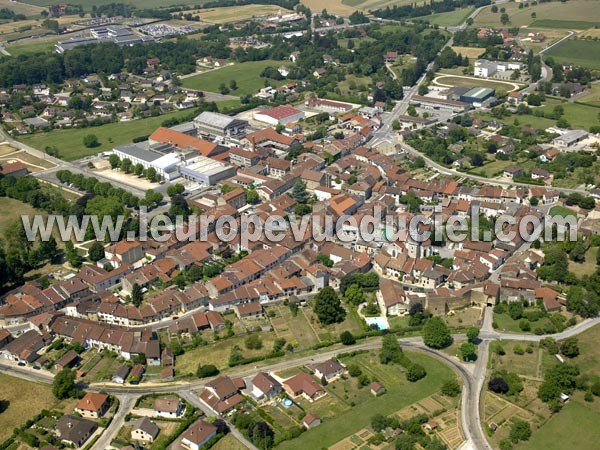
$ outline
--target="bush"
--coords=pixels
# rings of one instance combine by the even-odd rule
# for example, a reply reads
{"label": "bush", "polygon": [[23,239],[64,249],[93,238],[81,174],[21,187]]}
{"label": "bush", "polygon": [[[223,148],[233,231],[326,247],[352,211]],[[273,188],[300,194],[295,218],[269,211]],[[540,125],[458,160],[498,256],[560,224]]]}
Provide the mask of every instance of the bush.
{"label": "bush", "polygon": [[521,345],[518,344],[514,346],[513,351],[516,355],[523,355],[525,352]]}
{"label": "bush", "polygon": [[219,370],[215,365],[209,364],[203,366],[199,365],[197,371],[197,376],[200,378],[215,376],[219,374]]}
{"label": "bush", "polygon": [[461,387],[456,379],[453,379],[449,380],[443,384],[441,390],[442,394],[451,397],[456,397],[461,391]]}
{"label": "bush", "polygon": [[418,364],[412,364],[408,369],[406,375],[407,380],[411,382],[415,382],[423,378],[427,375],[427,373],[424,367]]}
{"label": "bush", "polygon": [[510,439],[513,443],[517,443],[520,441],[527,441],[531,436],[531,427],[529,423],[521,419],[513,418],[512,420],[512,424],[510,432]]}
{"label": "bush", "polygon": [[100,144],[96,135],[92,134],[88,134],[90,135],[86,135],[83,139],[83,143],[86,148],[91,148],[98,147]]}
{"label": "bush", "polygon": [[245,341],[245,345],[247,349],[251,349],[258,350],[262,348],[262,341],[258,335],[259,334],[252,334],[247,337]]}
{"label": "bush", "polygon": [[503,378],[499,377],[494,377],[489,380],[488,385],[488,389],[492,391],[493,392],[501,394],[505,394],[509,391],[509,387],[507,383]]}
{"label": "bush", "polygon": [[351,377],[357,377],[361,375],[362,373],[362,371],[358,365],[354,364],[348,366],[348,372]]}
{"label": "bush", "polygon": [[345,331],[341,333],[340,338],[342,344],[347,345],[352,345],[356,343],[356,339],[350,331]]}

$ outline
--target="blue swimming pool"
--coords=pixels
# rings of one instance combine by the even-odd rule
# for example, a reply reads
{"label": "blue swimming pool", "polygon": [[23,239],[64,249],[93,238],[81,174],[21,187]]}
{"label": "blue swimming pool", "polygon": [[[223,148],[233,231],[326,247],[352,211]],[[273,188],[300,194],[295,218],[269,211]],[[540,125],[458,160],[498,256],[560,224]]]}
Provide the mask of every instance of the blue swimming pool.
{"label": "blue swimming pool", "polygon": [[389,325],[386,317],[366,317],[365,319],[366,323],[370,326],[372,325],[376,325],[377,326],[379,330],[385,330],[389,329]]}

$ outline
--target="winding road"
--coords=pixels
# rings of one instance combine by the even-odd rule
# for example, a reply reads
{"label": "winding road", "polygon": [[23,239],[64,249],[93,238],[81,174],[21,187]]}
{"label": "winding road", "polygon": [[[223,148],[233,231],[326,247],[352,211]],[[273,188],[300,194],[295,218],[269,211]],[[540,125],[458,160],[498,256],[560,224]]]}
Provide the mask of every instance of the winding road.
{"label": "winding road", "polygon": [[[537,342],[547,337],[562,340],[579,334],[600,323],[600,317],[585,320],[560,333],[542,336],[519,333],[502,333],[492,329],[492,310],[488,306],[484,313],[484,320],[480,335],[478,353],[479,357],[475,364],[462,362],[440,351],[434,350],[425,346],[421,337],[398,338],[398,342],[404,347],[425,353],[450,366],[463,380],[461,423],[466,442],[466,448],[481,450],[491,450],[481,423],[482,393],[486,375],[489,344],[495,340],[514,340]],[[206,380],[190,381],[156,385],[123,386],[112,383],[96,383],[89,385],[87,389],[94,392],[106,392],[116,396],[120,402],[120,406],[114,418],[99,440],[93,445],[93,450],[102,450],[106,448],[124,424],[125,417],[140,396],[158,393],[177,393],[207,413],[211,413],[195,394],[205,386]],[[318,353],[262,366],[249,366],[237,368],[227,371],[227,375],[234,377],[250,377],[260,372],[275,372],[326,360],[336,356],[342,352],[361,350],[376,350],[382,345],[379,338],[339,349],[322,351]],[[13,363],[0,362],[0,372],[30,381],[51,384],[54,377],[48,372],[34,370],[28,367],[20,367]],[[255,448],[230,424],[233,434],[251,449]],[[465,339],[464,334],[454,334],[453,339]]]}

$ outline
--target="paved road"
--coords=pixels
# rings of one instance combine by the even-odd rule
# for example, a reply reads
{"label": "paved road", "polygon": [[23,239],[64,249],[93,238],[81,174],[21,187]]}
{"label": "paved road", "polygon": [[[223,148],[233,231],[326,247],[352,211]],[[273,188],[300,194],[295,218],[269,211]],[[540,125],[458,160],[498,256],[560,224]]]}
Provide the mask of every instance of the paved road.
{"label": "paved road", "polygon": [[[478,352],[479,358],[476,364],[464,364],[444,353],[427,348],[420,337],[399,338],[399,343],[403,346],[424,352],[448,364],[460,375],[464,382],[463,397],[461,412],[461,421],[466,440],[476,450],[490,450],[480,421],[481,394],[484,384],[487,364],[489,343],[494,340],[505,339],[537,342],[546,337],[562,340],[579,334],[600,323],[600,317],[585,320],[561,333],[541,336],[518,333],[503,333],[494,331],[491,326],[492,320],[491,308],[487,308],[480,336],[481,341]],[[123,418],[133,405],[137,397],[145,394],[175,392],[179,393],[188,400],[196,398],[192,404],[202,405],[192,391],[203,389],[207,380],[196,381],[166,385],[142,385],[138,387],[118,386],[112,383],[96,383],[89,386],[90,391],[103,391],[123,398],[116,420]],[[360,350],[374,350],[380,347],[381,342],[378,338],[366,342],[334,350],[328,350],[313,355],[299,357],[291,360],[268,365],[237,368],[227,374],[233,377],[249,377],[261,371],[270,372],[283,370],[329,359],[342,352]],[[6,362],[0,362],[0,372],[28,380],[48,384],[52,382],[52,375]],[[111,435],[119,423],[109,426],[103,442],[112,440]],[[456,339],[465,339],[463,333],[452,336]],[[102,449],[100,440],[93,449]]]}
{"label": "paved road", "polygon": [[92,445],[91,450],[103,450],[110,447],[111,442],[118,434],[125,422],[125,417],[134,406],[139,396],[126,395],[124,396],[117,396],[119,401],[119,407],[110,424],[93,446]]}
{"label": "paved road", "polygon": [[[199,400],[197,395],[193,392],[189,391],[186,391],[179,394],[191,404],[199,408],[207,415],[214,415],[214,413],[203,403]],[[259,448],[257,447],[244,436],[230,421],[223,417],[229,428],[232,435],[245,445],[248,449],[253,450],[259,450]]]}

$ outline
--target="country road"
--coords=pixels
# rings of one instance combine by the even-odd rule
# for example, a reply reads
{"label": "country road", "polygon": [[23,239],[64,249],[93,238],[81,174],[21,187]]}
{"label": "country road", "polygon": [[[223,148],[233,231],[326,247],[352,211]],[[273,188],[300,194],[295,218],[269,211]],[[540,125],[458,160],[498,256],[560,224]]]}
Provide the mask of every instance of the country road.
{"label": "country road", "polygon": [[[490,450],[480,419],[481,397],[486,374],[489,344],[495,340],[517,340],[536,342],[548,337],[561,340],[577,335],[600,323],[600,317],[585,320],[561,333],[541,336],[521,333],[503,333],[492,330],[492,308],[486,308],[478,352],[479,358],[475,364],[464,363],[439,351],[425,347],[421,337],[398,338],[398,342],[404,347],[425,353],[452,367],[463,381],[464,387],[462,395],[461,422],[466,440],[473,450]],[[202,389],[208,380],[199,380],[188,382],[179,382],[159,385],[121,386],[110,383],[93,383],[87,389],[96,392],[102,391],[120,397],[121,404],[116,416],[102,438],[94,446],[94,450],[101,450],[104,442],[109,442],[114,438],[117,427],[132,407],[139,396],[158,393],[178,393],[198,407],[207,408],[198,401],[194,392]],[[277,363],[261,366],[246,366],[233,369],[224,373],[233,377],[249,377],[261,372],[275,372],[312,363],[324,361],[344,352],[360,350],[377,350],[381,345],[380,339],[374,339],[369,341],[334,350],[329,350]],[[0,362],[0,372],[34,382],[52,383],[52,375],[6,362]],[[464,334],[454,334],[453,339],[465,339]]]}

